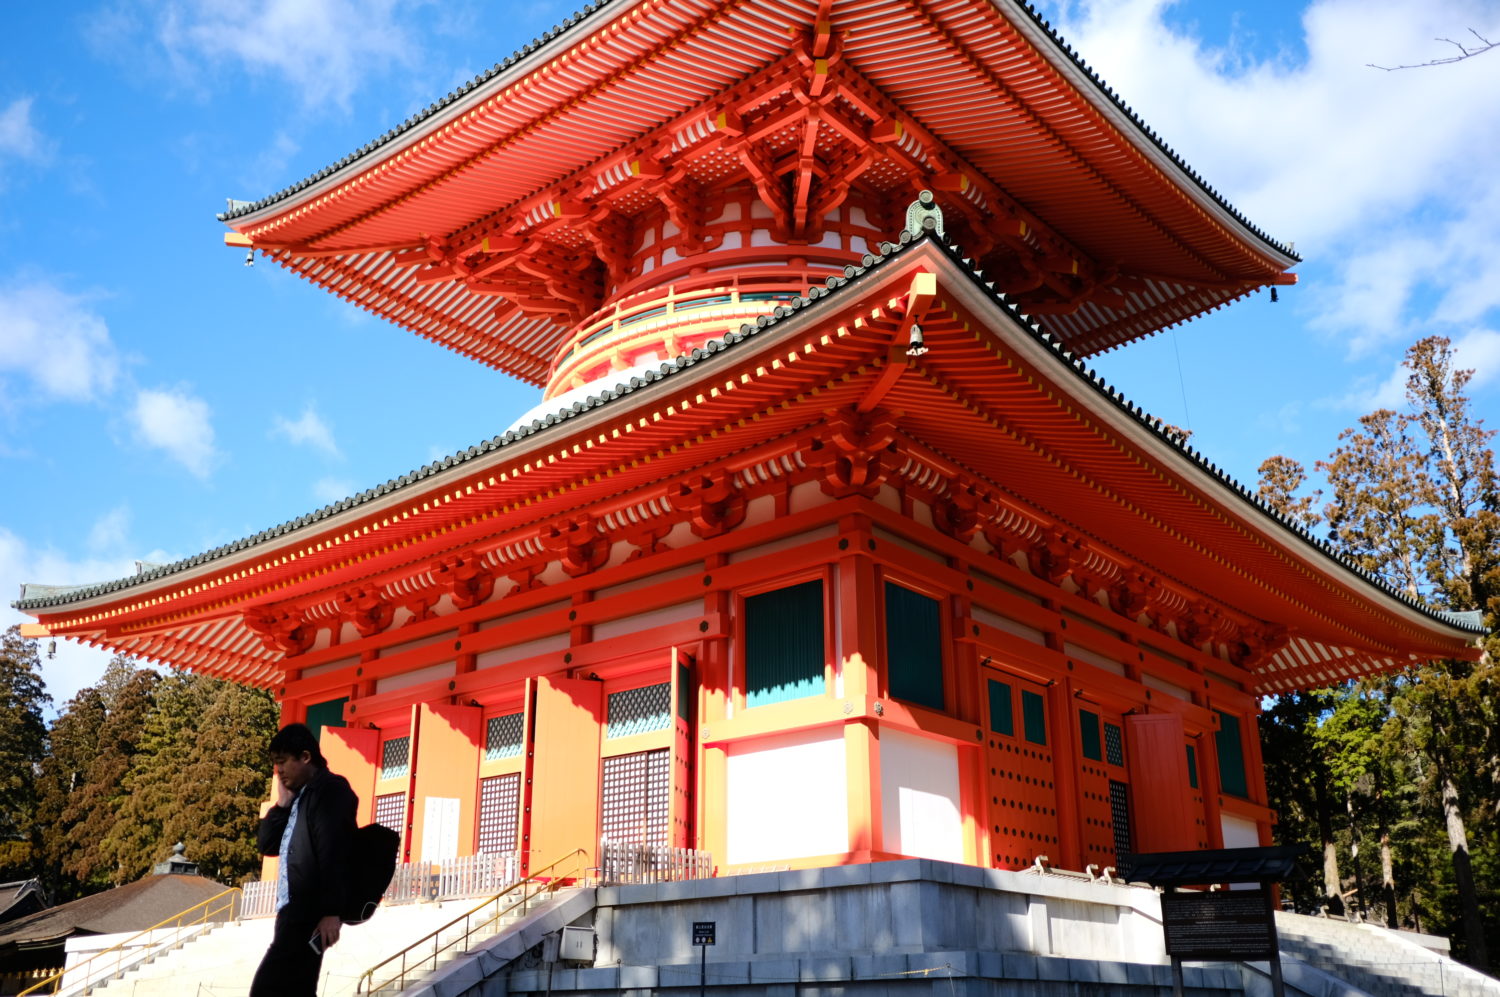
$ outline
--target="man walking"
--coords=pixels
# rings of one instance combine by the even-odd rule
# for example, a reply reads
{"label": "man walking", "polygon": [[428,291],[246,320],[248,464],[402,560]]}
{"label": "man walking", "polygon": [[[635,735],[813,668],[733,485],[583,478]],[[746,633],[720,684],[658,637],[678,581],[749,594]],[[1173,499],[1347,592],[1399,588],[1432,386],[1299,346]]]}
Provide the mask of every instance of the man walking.
{"label": "man walking", "polygon": [[278,792],[277,803],[260,820],[257,837],[260,854],[278,856],[275,934],[251,985],[250,997],[315,997],[323,951],[337,942],[341,925],[340,916],[349,882],[348,860],[356,825],[357,797],[343,777],[330,772],[309,727],[296,722],[283,727],[272,740],[268,749],[275,773]]}

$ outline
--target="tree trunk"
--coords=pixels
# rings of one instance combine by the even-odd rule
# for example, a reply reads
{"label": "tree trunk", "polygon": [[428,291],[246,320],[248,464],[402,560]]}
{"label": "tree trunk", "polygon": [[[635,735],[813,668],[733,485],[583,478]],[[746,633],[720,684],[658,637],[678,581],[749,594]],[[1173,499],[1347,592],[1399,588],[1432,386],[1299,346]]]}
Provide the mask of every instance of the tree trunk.
{"label": "tree trunk", "polygon": [[1323,852],[1323,902],[1329,914],[1340,915],[1344,914],[1338,859],[1338,851],[1332,828],[1332,817],[1323,778],[1314,782],[1314,788],[1317,817]]}
{"label": "tree trunk", "polygon": [[1442,789],[1442,803],[1461,908],[1461,917],[1469,964],[1486,972],[1489,967],[1482,922],[1480,916],[1465,825],[1459,805],[1459,797],[1457,788],[1444,765],[1439,771]]}
{"label": "tree trunk", "polygon": [[1381,894],[1386,913],[1386,923],[1389,928],[1396,929],[1399,925],[1393,867],[1393,856],[1389,830],[1382,815],[1380,830],[1380,855],[1382,882]]}

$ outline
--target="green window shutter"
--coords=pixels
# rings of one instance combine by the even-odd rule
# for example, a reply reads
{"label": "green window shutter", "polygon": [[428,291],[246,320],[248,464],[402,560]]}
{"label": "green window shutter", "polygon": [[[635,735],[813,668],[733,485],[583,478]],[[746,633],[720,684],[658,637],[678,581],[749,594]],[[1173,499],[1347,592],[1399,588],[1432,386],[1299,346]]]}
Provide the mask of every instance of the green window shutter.
{"label": "green window shutter", "polygon": [[312,732],[315,738],[321,739],[321,730],[326,727],[344,727],[343,712],[344,705],[348,702],[348,696],[307,706],[306,724]]}
{"label": "green window shutter", "polygon": [[745,598],[745,689],[747,706],[754,707],[823,693],[825,658],[823,583],[817,580],[759,594]]}
{"label": "green window shutter", "polygon": [[887,581],[885,589],[886,658],[890,693],[892,697],[937,710],[944,710],[943,664],[939,601]]}
{"label": "green window shutter", "polygon": [[990,715],[990,728],[994,732],[1009,736],[1014,736],[1014,721],[1011,688],[1008,684],[991,679],[988,683],[988,688]]}
{"label": "green window shutter", "polygon": [[1045,746],[1047,742],[1045,716],[1045,701],[1043,695],[1023,689],[1021,693],[1024,735],[1026,740],[1032,743]]}
{"label": "green window shutter", "polygon": [[1186,753],[1189,783],[1191,788],[1198,788],[1198,778],[1197,763],[1195,747],[1192,745],[1186,745]]}
{"label": "green window shutter", "polygon": [[1085,758],[1096,761],[1102,761],[1102,751],[1100,731],[1100,718],[1096,713],[1083,709],[1079,709],[1079,720],[1082,745],[1082,753]]}
{"label": "green window shutter", "polygon": [[1215,736],[1220,778],[1220,790],[1226,794],[1243,798],[1249,796],[1239,717],[1216,710],[1220,719],[1220,727]]}

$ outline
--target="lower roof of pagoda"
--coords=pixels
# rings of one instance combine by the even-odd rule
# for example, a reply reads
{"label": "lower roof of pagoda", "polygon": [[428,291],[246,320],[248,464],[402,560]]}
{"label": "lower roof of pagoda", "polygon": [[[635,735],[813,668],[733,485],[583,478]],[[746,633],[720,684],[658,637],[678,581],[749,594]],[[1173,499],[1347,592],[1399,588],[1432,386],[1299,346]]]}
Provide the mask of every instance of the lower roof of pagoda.
{"label": "lower roof of pagoda", "polygon": [[[900,213],[921,188],[935,189],[957,243],[1054,335],[1081,356],[1108,350],[1226,304],[1263,286],[1290,282],[1295,255],[1248,222],[1169,150],[1053,33],[1028,5],[1011,0],[669,0],[616,0],[601,4],[433,108],[299,185],[226,214],[235,245],[252,247],[328,291],[448,348],[534,384],[545,383],[560,345],[585,316],[649,274],[640,270],[641,230],[671,223],[674,252],[690,258],[714,241],[721,196],[732,185],[753,183],[785,244],[817,244],[828,215],[849,200],[884,206],[879,231],[897,231]],[[855,255],[880,252],[872,242],[842,247]]]}
{"label": "lower roof of pagoda", "polygon": [[[1468,656],[1480,623],[1429,609],[1389,589],[1280,518],[1106,386],[995,295],[942,242],[923,236],[828,289],[821,288],[695,353],[435,465],[235,545],[101,587],[30,591],[20,604],[50,632],[248,682],[273,686],[295,662],[312,629],[353,620],[377,633],[410,605],[413,636],[503,614],[510,579],[523,592],[549,564],[566,564],[564,588],[584,590],[636,569],[618,561],[630,549],[688,561],[734,542],[733,531],[663,555],[657,545],[679,520],[711,522],[722,502],[800,480],[828,480],[835,493],[867,478],[895,488],[927,507],[945,543],[1007,561],[1020,556],[1042,577],[1107,596],[1126,618],[1150,617],[1185,638],[1242,646],[1254,691],[1271,693],[1396,668],[1418,659]],[[908,356],[911,326],[919,324],[930,352]]]}

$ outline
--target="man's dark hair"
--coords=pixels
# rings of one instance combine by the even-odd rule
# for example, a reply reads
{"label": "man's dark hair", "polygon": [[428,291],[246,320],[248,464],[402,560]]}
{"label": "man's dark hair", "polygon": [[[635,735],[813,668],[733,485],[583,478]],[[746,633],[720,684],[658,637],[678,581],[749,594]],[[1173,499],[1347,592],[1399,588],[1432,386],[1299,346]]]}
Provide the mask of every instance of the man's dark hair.
{"label": "man's dark hair", "polygon": [[312,763],[321,768],[327,768],[327,762],[321,754],[317,739],[306,725],[301,723],[291,723],[281,728],[271,741],[268,748],[268,754],[298,757],[304,752],[310,753]]}

